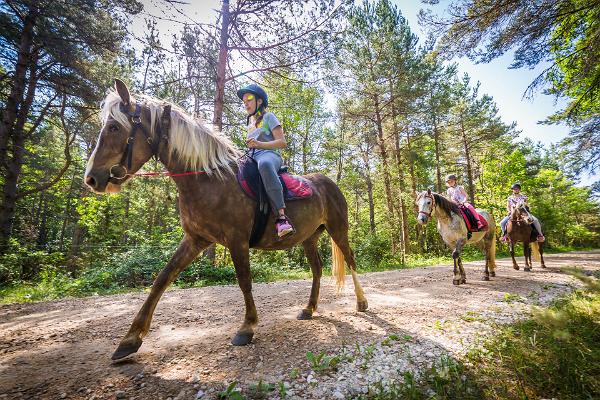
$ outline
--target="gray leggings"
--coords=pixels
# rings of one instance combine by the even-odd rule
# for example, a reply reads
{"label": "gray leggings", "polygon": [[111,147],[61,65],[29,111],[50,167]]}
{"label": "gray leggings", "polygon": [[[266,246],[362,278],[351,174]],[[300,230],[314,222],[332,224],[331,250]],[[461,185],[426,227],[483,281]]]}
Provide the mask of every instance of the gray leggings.
{"label": "gray leggings", "polygon": [[278,172],[282,165],[283,161],[280,155],[272,151],[256,151],[252,157],[257,161],[259,172],[268,197],[275,212],[276,211],[285,207],[283,195],[283,188],[278,176]]}
{"label": "gray leggings", "polygon": [[[533,220],[533,224],[540,235],[541,234],[542,234],[541,224],[540,223],[536,216],[531,216]],[[506,227],[508,222],[510,218],[510,216],[506,216],[500,223],[503,234],[507,233],[506,232]]]}

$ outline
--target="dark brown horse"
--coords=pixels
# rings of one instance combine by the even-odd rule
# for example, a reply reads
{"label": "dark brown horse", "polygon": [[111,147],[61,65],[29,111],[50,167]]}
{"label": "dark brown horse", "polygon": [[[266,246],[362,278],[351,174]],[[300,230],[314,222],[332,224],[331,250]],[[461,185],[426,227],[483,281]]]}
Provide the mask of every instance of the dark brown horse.
{"label": "dark brown horse", "polygon": [[[103,124],[96,147],[88,162],[84,182],[97,193],[118,192],[123,184],[152,157],[156,156],[171,174],[203,170],[204,174],[177,176],[173,178],[178,188],[180,216],[184,237],[170,261],[157,277],[147,298],[112,357],[117,360],[137,351],[149,330],[154,310],[163,292],[196,257],[203,250],[215,242],[228,248],[235,267],[237,279],[245,300],[245,316],[241,326],[232,340],[233,345],[245,345],[251,342],[258,319],[253,297],[249,260],[249,241],[255,213],[255,203],[242,192],[235,178],[236,162],[240,153],[225,136],[213,131],[175,106],[147,96],[132,97],[126,85],[117,79],[116,86],[117,92],[108,93],[102,107],[101,116]],[[317,307],[323,265],[317,246],[320,235],[326,229],[332,238],[333,262],[332,270],[340,289],[345,279],[344,259],[350,268],[357,298],[357,310],[366,311],[368,304],[357,277],[355,261],[348,239],[347,202],[339,189],[326,175],[312,174],[305,177],[312,183],[314,193],[311,198],[289,203],[286,213],[295,224],[296,234],[277,241],[274,217],[270,217],[269,225],[256,247],[267,250],[287,249],[302,243],[313,274],[312,288],[307,306],[298,314],[298,319],[310,319]]]}
{"label": "dark brown horse", "polygon": [[[531,260],[532,252],[532,247],[536,260],[541,261],[541,268],[546,268],[543,256],[543,242],[537,242],[537,234],[534,230],[531,225],[533,221],[532,217],[528,210],[526,202],[519,202],[513,209],[506,228],[509,241],[509,247],[514,269],[519,270],[519,266],[516,261],[514,254],[514,247],[516,243],[523,242],[525,262],[524,271],[531,271],[533,265]],[[532,245],[530,248],[530,242]]]}

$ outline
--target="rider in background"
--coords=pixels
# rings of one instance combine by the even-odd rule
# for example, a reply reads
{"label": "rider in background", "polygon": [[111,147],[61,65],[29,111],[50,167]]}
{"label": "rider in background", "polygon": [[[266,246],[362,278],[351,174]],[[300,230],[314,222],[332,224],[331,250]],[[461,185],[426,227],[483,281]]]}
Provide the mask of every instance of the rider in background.
{"label": "rider in background", "polygon": [[446,177],[447,193],[447,197],[451,200],[456,203],[464,206],[470,210],[477,219],[477,229],[480,230],[486,226],[481,220],[482,217],[477,213],[475,209],[471,204],[467,202],[468,196],[463,186],[461,185],[457,185],[457,178],[455,174],[451,174]]}
{"label": "rider in background", "polygon": [[[508,197],[507,202],[507,207],[508,215],[500,223],[502,231],[502,241],[509,241],[506,231],[506,227],[511,215],[514,208],[518,203],[522,201],[526,203],[529,197],[521,193],[521,185],[518,183],[514,183],[511,187],[513,194]],[[538,232],[537,241],[542,242],[546,240],[542,232],[541,225],[539,221],[535,216],[531,215],[533,220],[533,224],[537,231]]]}
{"label": "rider in background", "polygon": [[277,210],[276,228],[278,236],[282,237],[294,232],[294,228],[285,214],[285,206],[282,186],[277,174],[283,163],[279,150],[285,148],[287,144],[281,124],[273,113],[266,110],[268,103],[268,96],[264,89],[254,83],[237,91],[237,96],[243,101],[245,109],[248,115],[246,123],[247,127],[247,137],[246,144],[252,151],[250,155],[257,162],[260,175],[268,197],[274,210]]}

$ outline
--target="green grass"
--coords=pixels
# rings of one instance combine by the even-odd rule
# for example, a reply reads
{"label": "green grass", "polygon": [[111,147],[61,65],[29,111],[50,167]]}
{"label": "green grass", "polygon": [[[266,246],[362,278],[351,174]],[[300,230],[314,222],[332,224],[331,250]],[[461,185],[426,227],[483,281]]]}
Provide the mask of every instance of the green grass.
{"label": "green grass", "polygon": [[441,357],[430,369],[424,372],[423,376],[418,379],[409,371],[402,372],[402,382],[386,385],[378,383],[371,387],[368,395],[361,397],[361,399],[378,400],[389,400],[404,399],[408,400],[453,399],[476,400],[484,398],[482,390],[465,365],[459,361],[449,357]]}
{"label": "green grass", "polygon": [[[479,347],[472,349],[462,361],[443,356],[417,380],[410,372],[404,372],[403,382],[385,386],[380,383],[370,388],[370,393],[362,399],[384,400],[399,399],[419,400],[432,399],[475,399],[514,400],[552,398],[564,400],[600,399],[600,281],[595,273],[589,277],[580,270],[566,270],[580,279],[586,286],[586,290],[578,290],[555,302],[550,308],[535,308],[531,318],[513,324],[496,326],[494,336],[487,339]],[[467,321],[478,320],[480,316],[468,313],[462,318]]]}
{"label": "green grass", "polygon": [[482,386],[486,388],[486,398],[495,399],[528,399],[539,398],[584,399],[600,398],[600,291],[592,292],[576,291],[549,308],[537,309],[531,319],[500,328],[495,336],[486,343],[481,350],[472,352],[469,356],[469,363],[480,372],[478,379]]}

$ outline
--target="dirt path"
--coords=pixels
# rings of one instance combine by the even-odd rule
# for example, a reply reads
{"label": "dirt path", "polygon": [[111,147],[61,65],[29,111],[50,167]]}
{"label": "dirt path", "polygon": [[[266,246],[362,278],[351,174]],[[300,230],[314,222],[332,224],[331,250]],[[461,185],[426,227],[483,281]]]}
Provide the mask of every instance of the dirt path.
{"label": "dirt path", "polygon": [[[261,379],[274,383],[283,382],[291,395],[301,398],[349,397],[369,380],[385,378],[399,372],[399,366],[417,369],[444,352],[458,353],[485,331],[484,317],[502,321],[509,321],[523,314],[531,304],[543,304],[572,289],[575,283],[568,275],[560,273],[560,267],[570,265],[596,270],[600,269],[600,250],[551,255],[546,258],[549,269],[543,270],[535,262],[533,272],[513,271],[508,259],[500,260],[497,277],[488,282],[481,281],[482,262],[466,264],[468,284],[456,287],[452,285],[451,266],[442,266],[360,275],[371,308],[365,313],[357,313],[350,278],[344,295],[335,296],[331,278],[324,278],[319,312],[312,321],[299,321],[294,318],[309,298],[310,284],[307,280],[253,285],[260,321],[253,343],[246,347],[233,347],[229,343],[243,317],[243,300],[238,286],[224,286],[169,291],[163,297],[157,308],[150,333],[138,353],[121,363],[110,362],[110,356],[145,298],[145,293],[73,299],[42,303],[0,306],[0,398],[83,399],[125,398],[146,399],[176,399],[213,398],[229,381],[238,380],[242,388]],[[401,358],[399,349],[392,369],[389,365],[390,351],[381,353],[383,358],[363,375],[352,372],[351,365],[344,366],[333,376],[315,376],[306,359],[306,352],[337,351],[342,347],[378,343],[391,334],[403,335],[409,341],[404,348],[410,357]],[[481,317],[464,319],[465,315]]]}

